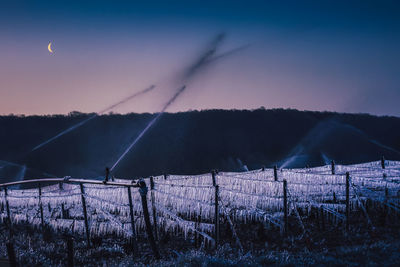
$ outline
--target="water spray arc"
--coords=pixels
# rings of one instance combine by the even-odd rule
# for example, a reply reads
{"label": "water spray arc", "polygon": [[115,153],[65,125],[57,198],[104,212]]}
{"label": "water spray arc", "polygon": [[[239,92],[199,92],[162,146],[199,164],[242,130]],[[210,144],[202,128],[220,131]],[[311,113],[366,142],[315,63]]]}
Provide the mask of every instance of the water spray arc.
{"label": "water spray arc", "polygon": [[26,171],[29,170],[36,173],[50,177],[57,177],[57,175],[52,174],[45,172],[42,171],[37,169],[28,167],[24,164],[20,164],[13,162],[2,160],[0,160],[0,162],[2,165],[0,168],[0,169],[3,168],[8,165],[11,166],[22,168],[20,169],[24,171],[20,173],[24,173],[25,176]]}
{"label": "water spray arc", "polygon": [[133,147],[144,135],[151,127],[161,116],[166,110],[178,97],[186,88],[186,86],[184,86],[178,89],[178,90],[170,100],[165,104],[163,108],[146,126],[142,131],[128,147],[113,165],[110,169],[112,172],[119,163]]}
{"label": "water spray arc", "polygon": [[219,47],[224,40],[226,36],[224,33],[220,33],[212,40],[206,48],[204,52],[200,54],[194,62],[185,69],[180,77],[179,83],[187,84],[184,86],[179,88],[170,100],[166,103],[162,109],[147,125],[142,131],[128,147],[113,165],[110,169],[110,171],[113,171],[119,163],[134,146],[143,136],[150,128],[161,116],[165,111],[180,95],[186,88],[186,86],[193,78],[198,73],[208,65],[214,62],[243,50],[248,47],[248,45],[239,47],[218,55],[216,53]]}
{"label": "water spray arc", "polygon": [[[125,156],[143,136],[157,121],[166,110],[180,95],[186,88],[186,85],[191,82],[194,77],[205,68],[216,61],[218,61],[222,58],[228,57],[248,47],[249,45],[242,46],[229,50],[226,52],[217,54],[218,49],[225,39],[226,37],[225,33],[219,34],[208,44],[203,52],[199,54],[196,60],[190,65],[186,67],[179,77],[177,84],[187,84],[179,88],[172,97],[148,124],[129,146],[113,165],[110,171],[114,169]],[[41,143],[24,153],[26,155],[37,150],[70,132],[84,125],[98,116],[122,104],[123,104],[136,97],[147,93],[154,89],[154,84],[144,90],[137,92],[98,112],[64,130],[52,137]],[[48,176],[55,176],[44,172],[40,172]],[[25,168],[33,170],[32,168],[27,167]],[[0,169],[4,167],[0,165]]]}
{"label": "water spray arc", "polygon": [[193,78],[196,74],[202,71],[206,66],[214,63],[214,62],[230,56],[246,49],[250,46],[249,44],[240,46],[222,53],[216,54],[220,45],[222,44],[226,37],[226,33],[220,33],[211,41],[207,47],[197,58],[191,65],[187,66],[180,77],[181,81],[188,85],[189,80]]}
{"label": "water spray arc", "polygon": [[105,113],[105,112],[109,111],[118,106],[136,97],[146,93],[154,89],[156,87],[153,85],[141,91],[135,93],[110,106],[106,108],[86,119],[70,127],[40,144],[34,147],[31,151],[32,152],[55,140],[60,137],[76,129],[90,121],[100,115]]}

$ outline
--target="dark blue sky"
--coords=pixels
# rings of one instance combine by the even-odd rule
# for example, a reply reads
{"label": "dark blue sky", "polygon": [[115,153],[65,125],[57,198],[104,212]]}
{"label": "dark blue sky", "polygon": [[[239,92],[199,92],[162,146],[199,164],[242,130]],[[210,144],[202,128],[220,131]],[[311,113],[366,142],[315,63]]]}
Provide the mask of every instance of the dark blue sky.
{"label": "dark blue sky", "polygon": [[[66,113],[74,109],[87,112],[97,111],[123,97],[153,84],[157,85],[156,91],[116,110],[116,112],[156,112],[180,85],[176,77],[193,61],[216,34],[223,31],[227,33],[227,38],[220,48],[222,52],[246,44],[252,45],[246,50],[215,62],[196,77],[170,111],[211,108],[255,108],[260,106],[348,112],[366,112],[375,114],[400,116],[400,91],[398,70],[400,66],[400,5],[398,1],[148,1],[5,1],[0,5],[0,114],[17,113],[33,114]],[[51,41],[56,54],[49,55],[46,44]]]}

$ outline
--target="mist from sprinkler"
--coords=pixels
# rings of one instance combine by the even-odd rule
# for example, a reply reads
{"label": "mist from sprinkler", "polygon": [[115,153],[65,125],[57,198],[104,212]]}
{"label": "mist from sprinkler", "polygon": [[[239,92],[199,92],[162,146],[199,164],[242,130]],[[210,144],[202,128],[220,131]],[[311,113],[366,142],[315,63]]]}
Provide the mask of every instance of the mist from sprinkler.
{"label": "mist from sprinkler", "polygon": [[54,136],[38,145],[34,147],[31,151],[32,152],[42,147],[51,142],[68,133],[84,125],[88,122],[100,115],[105,113],[122,104],[136,97],[146,93],[154,89],[156,87],[153,85],[141,91],[135,93],[110,106],[93,115],[86,119],[66,129]]}

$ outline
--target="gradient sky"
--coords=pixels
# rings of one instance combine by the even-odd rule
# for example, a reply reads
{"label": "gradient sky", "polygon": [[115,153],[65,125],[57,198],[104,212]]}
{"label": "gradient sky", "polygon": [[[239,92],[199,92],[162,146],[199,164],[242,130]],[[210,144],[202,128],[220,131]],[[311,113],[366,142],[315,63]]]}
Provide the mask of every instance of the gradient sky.
{"label": "gradient sky", "polygon": [[[220,48],[221,53],[242,45],[250,44],[249,48],[215,62],[196,75],[182,95],[168,111],[172,112],[193,109],[224,108],[294,108],[302,110],[324,110],[344,112],[358,112],[400,116],[400,1],[234,1],[78,1],[32,1],[2,0],[0,4],[0,114],[42,114],[67,113],[71,111],[96,112],[123,98],[154,84],[158,87],[150,93],[117,108],[114,112],[158,112],[181,84],[178,77],[200,54],[211,40],[220,32],[226,32],[227,38]],[[53,42],[55,54],[51,55],[47,50],[48,41]]]}

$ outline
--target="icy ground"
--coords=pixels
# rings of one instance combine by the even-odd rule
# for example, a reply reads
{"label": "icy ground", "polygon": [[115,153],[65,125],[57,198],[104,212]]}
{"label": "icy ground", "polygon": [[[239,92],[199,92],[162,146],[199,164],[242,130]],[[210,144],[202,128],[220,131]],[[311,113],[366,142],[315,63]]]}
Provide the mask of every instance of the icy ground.
{"label": "icy ground", "polygon": [[[230,172],[217,172],[214,181],[210,173],[199,175],[171,175],[154,177],[154,187],[150,188],[150,180],[145,178],[149,191],[147,198],[152,223],[156,228],[155,234],[161,235],[166,233],[190,241],[197,239],[201,241],[200,248],[210,248],[214,243],[216,190],[218,197],[218,211],[221,219],[233,233],[245,231],[241,227],[245,225],[257,224],[266,229],[274,229],[281,233],[283,225],[284,189],[284,180],[287,181],[288,209],[290,218],[294,218],[296,227],[301,228],[304,236],[310,226],[309,219],[314,217],[315,210],[322,211],[321,216],[326,217],[326,225],[341,226],[345,222],[346,199],[346,172],[349,172],[350,191],[349,195],[350,211],[364,218],[362,227],[375,228],[374,213],[371,209],[385,209],[389,219],[396,223],[400,206],[400,161],[385,161],[385,169],[378,161],[353,165],[336,165],[334,175],[329,164],[321,167],[298,169],[285,169],[277,170],[276,181],[273,169],[262,169],[236,173]],[[83,184],[83,194],[79,184],[70,183],[56,184],[41,187],[41,195],[38,188],[24,189],[9,188],[0,192],[0,202],[1,208],[0,221],[6,222],[9,215],[13,226],[29,225],[34,228],[45,227],[57,233],[84,236],[86,232],[83,213],[82,199],[85,199],[88,215],[88,227],[91,238],[100,238],[111,237],[126,240],[145,232],[145,228],[140,195],[136,188],[132,188],[131,196],[133,200],[134,226],[132,229],[127,185],[133,184],[131,179],[117,179],[121,185],[99,184]],[[43,211],[43,225],[42,220],[40,206]]]}

